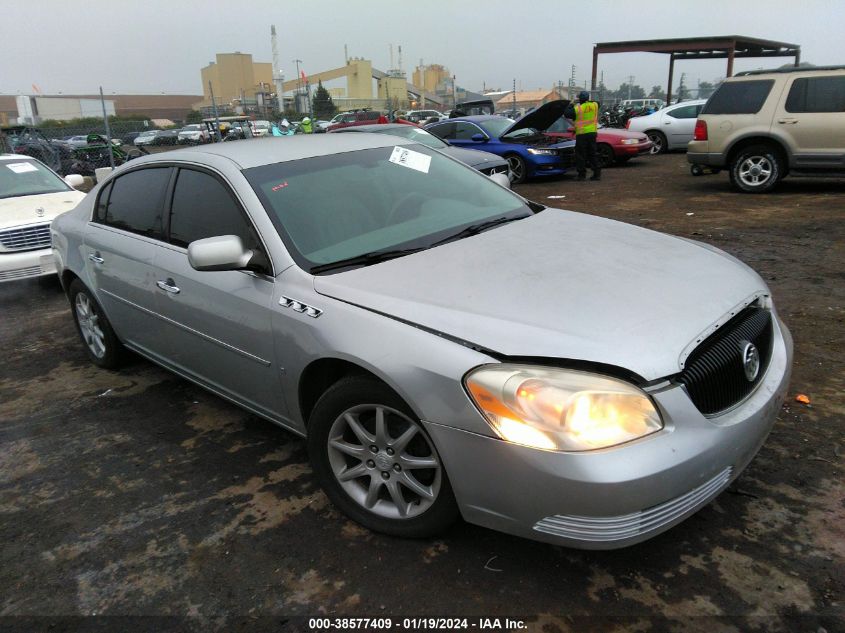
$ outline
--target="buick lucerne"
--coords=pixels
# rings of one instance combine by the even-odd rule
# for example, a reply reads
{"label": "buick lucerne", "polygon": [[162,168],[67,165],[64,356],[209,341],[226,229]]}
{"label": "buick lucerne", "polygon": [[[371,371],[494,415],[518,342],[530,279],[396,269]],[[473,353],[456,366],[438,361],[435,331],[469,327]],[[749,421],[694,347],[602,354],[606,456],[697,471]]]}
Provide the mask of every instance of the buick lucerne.
{"label": "buick lucerne", "polygon": [[388,135],[353,133],[216,144],[143,157],[119,168],[52,225],[54,256],[85,350],[93,364],[115,369],[128,348],[306,439],[315,476],[335,505],[364,526],[393,535],[424,537],[441,531],[458,518],[503,532],[579,548],[615,548],[645,540],[682,521],[715,498],[750,462],[771,429],[788,384],[793,345],[761,277],[741,262],[714,247],[602,218],[541,206],[475,170],[422,144]]}

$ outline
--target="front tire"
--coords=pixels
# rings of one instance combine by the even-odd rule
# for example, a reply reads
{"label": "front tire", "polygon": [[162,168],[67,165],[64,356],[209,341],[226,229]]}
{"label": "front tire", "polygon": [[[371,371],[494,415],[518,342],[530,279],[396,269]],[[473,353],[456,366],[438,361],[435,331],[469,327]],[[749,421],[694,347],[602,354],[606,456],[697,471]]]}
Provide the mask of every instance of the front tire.
{"label": "front tire", "polygon": [[746,193],[765,193],[771,191],[782,177],[783,171],[782,161],[778,154],[771,146],[763,145],[749,147],[739,152],[730,165],[730,182],[736,190]]}
{"label": "front tire", "polygon": [[666,153],[667,149],[667,141],[666,137],[662,132],[655,130],[651,130],[645,133],[652,142],[652,146],[649,151],[653,155]]}
{"label": "front tire", "polygon": [[597,147],[598,160],[601,167],[606,168],[613,166],[616,161],[614,153],[610,145],[601,142]]}
{"label": "front tire", "polygon": [[351,376],[331,386],[317,402],[310,417],[308,429],[308,448],[311,463],[318,481],[333,504],[355,521],[374,531],[401,537],[427,537],[440,533],[453,523],[458,515],[457,505],[441,459],[419,420],[399,396],[383,383],[367,376]]}
{"label": "front tire", "polygon": [[69,287],[69,297],[76,327],[84,346],[86,353],[91,361],[97,366],[108,369],[115,369],[119,367],[123,357],[124,349],[114,332],[107,318],[89,290],[80,280],[76,278]]}
{"label": "front tire", "polygon": [[505,157],[508,163],[510,171],[512,175],[512,184],[516,184],[523,183],[527,177],[527,166],[524,160],[519,156],[515,154],[512,154]]}

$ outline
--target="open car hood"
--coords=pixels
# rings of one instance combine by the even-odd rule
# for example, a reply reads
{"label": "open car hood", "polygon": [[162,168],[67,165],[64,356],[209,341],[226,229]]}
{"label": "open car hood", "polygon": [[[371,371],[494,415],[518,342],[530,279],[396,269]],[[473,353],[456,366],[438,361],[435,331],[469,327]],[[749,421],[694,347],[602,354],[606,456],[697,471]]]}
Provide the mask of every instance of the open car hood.
{"label": "open car hood", "polygon": [[564,115],[566,108],[570,105],[570,100],[555,100],[544,104],[535,110],[525,115],[518,120],[501,135],[505,136],[520,129],[529,128],[533,128],[541,132],[543,132],[551,126],[557,120]]}

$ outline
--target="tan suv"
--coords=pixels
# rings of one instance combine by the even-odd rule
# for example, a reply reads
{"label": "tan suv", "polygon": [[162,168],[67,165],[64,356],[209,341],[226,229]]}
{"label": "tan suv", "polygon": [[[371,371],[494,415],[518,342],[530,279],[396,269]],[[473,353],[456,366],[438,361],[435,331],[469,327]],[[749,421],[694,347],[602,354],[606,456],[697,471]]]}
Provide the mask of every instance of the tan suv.
{"label": "tan suv", "polygon": [[801,69],[797,68],[744,72],[727,79],[709,99],[696,122],[694,138],[688,145],[687,159],[692,165],[693,175],[699,175],[707,165],[716,173],[722,168],[729,169],[731,183],[737,190],[748,193],[768,193],[785,175],[845,175],[845,66]]}

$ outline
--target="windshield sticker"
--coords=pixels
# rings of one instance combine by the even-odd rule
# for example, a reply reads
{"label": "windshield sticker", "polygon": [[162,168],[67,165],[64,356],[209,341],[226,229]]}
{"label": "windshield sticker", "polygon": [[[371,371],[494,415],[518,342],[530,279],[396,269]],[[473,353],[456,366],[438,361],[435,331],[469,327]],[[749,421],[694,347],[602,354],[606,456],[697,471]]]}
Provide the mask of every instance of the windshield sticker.
{"label": "windshield sticker", "polygon": [[13,163],[6,165],[9,169],[16,173],[20,173],[33,172],[37,171],[37,167],[33,163],[29,162],[23,162],[21,163]]}
{"label": "windshield sticker", "polygon": [[388,161],[403,166],[428,174],[431,161],[430,156],[403,147],[395,146]]}
{"label": "windshield sticker", "polygon": [[276,185],[270,188],[274,192],[275,192],[280,190],[290,185],[289,184],[286,180],[285,182]]}

